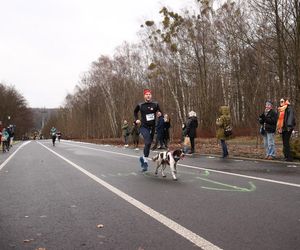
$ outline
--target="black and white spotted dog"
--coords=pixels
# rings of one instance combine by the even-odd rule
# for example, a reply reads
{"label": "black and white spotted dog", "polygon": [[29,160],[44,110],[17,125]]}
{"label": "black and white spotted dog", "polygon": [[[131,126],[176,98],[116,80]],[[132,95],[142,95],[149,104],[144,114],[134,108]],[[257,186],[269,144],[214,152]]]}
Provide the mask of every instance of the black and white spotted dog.
{"label": "black and white spotted dog", "polygon": [[152,160],[157,162],[157,166],[155,171],[155,175],[159,174],[158,173],[158,170],[161,166],[161,171],[162,177],[166,177],[164,171],[167,165],[169,165],[171,170],[171,175],[172,173],[173,180],[177,180],[176,174],[177,172],[176,168],[177,164],[177,162],[181,159],[183,159],[184,155],[183,151],[180,149],[176,149],[178,150],[170,151],[160,152],[155,156],[152,159]]}

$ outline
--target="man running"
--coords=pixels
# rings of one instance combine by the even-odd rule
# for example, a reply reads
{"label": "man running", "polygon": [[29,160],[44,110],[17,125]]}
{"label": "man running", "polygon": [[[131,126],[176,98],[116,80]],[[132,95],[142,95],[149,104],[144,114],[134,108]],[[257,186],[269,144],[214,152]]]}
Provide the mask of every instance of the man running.
{"label": "man running", "polygon": [[[141,165],[142,171],[147,171],[148,167],[148,163],[147,158],[149,156],[151,145],[155,131],[156,113],[156,112],[160,111],[161,112],[160,108],[157,102],[152,101],[152,94],[150,89],[145,89],[144,92],[144,102],[137,105],[135,109],[134,110],[134,115],[136,124],[141,124],[140,128],[140,132],[142,135],[144,139],[144,152],[143,150],[144,155],[139,158]],[[138,115],[139,111],[141,114],[141,120],[139,120]]]}
{"label": "man running", "polygon": [[50,131],[51,139],[52,137],[52,143],[54,147],[55,145],[56,135],[57,129],[54,127],[52,127]]}

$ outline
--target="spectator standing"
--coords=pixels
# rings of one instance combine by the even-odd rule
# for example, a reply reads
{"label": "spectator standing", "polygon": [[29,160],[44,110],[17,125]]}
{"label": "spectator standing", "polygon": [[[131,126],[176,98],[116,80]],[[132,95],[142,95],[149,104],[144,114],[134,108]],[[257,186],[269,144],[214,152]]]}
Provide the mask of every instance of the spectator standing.
{"label": "spectator standing", "polygon": [[133,122],[131,131],[132,141],[133,139],[133,144],[135,148],[135,150],[138,150],[139,138],[140,131],[139,130],[139,125],[135,122]]}
{"label": "spectator standing", "polygon": [[227,106],[221,106],[219,110],[219,116],[216,121],[217,130],[216,131],[216,136],[219,141],[220,139],[220,142],[222,150],[222,158],[224,158],[228,157],[228,150],[226,142],[226,138],[227,140],[228,138],[225,134],[225,128],[230,125],[231,125],[231,120],[230,116],[229,107]]}
{"label": "spectator standing", "polygon": [[188,118],[186,122],[186,127],[184,130],[184,137],[188,136],[190,138],[191,148],[190,152],[187,153],[191,154],[195,152],[195,146],[196,130],[198,126],[198,122],[196,114],[196,112],[192,111],[190,111],[188,115]]}
{"label": "spectator standing", "polygon": [[16,127],[17,126],[13,125],[8,126],[10,127],[10,147],[12,147],[14,139],[15,131]]}
{"label": "spectator standing", "polygon": [[61,136],[62,135],[60,131],[57,131],[56,135],[57,135],[58,142],[60,142]]}
{"label": "spectator standing", "polygon": [[183,144],[185,135],[186,131],[185,133],[186,127],[186,123],[184,123],[186,122],[182,123],[182,128],[181,141]]}
{"label": "spectator standing", "polygon": [[280,108],[279,106],[278,111],[277,130],[279,134],[281,134],[283,145],[284,160],[287,161],[293,161],[291,154],[290,147],[290,138],[293,130],[296,124],[295,119],[294,110],[292,106],[290,104],[289,98],[281,98],[280,103]]}
{"label": "spectator standing", "polygon": [[124,120],[123,122],[122,129],[122,133],[124,140],[125,145],[123,146],[128,147],[128,140],[130,133],[129,125],[127,121],[128,120]]}
{"label": "spectator standing", "polygon": [[159,144],[159,145],[158,149],[163,149],[164,147],[164,117],[163,117],[161,112],[157,112],[157,123],[156,128],[157,136],[157,140]]}
{"label": "spectator standing", "polygon": [[7,148],[10,149],[11,148],[12,134],[12,128],[13,127],[9,126],[6,128],[7,134],[8,132],[7,144]]}
{"label": "spectator standing", "polygon": [[167,113],[166,115],[165,113],[164,118],[164,144],[167,149],[168,147],[168,146],[170,139],[170,133],[169,131],[171,126],[170,123],[170,119]]}
{"label": "spectator standing", "polygon": [[277,120],[277,114],[274,110],[273,108],[273,104],[269,101],[268,100],[265,104],[265,110],[259,117],[259,122],[261,125],[261,133],[263,137],[265,150],[266,150],[266,154],[265,159],[271,160],[275,158],[276,151],[275,150],[275,136]]}
{"label": "spectator standing", "polygon": [[9,133],[8,133],[6,128],[3,128],[1,136],[2,148],[3,153],[6,153],[4,152],[9,151],[9,146],[8,142],[9,138]]}

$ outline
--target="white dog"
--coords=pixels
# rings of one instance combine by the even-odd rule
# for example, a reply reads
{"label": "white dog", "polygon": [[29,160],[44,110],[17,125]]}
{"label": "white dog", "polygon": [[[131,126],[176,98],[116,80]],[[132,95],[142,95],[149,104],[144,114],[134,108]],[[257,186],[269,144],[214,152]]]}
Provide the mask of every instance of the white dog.
{"label": "white dog", "polygon": [[178,149],[174,151],[167,151],[158,153],[157,155],[152,158],[152,160],[157,162],[157,166],[155,171],[155,175],[159,174],[158,173],[158,170],[161,166],[161,171],[162,177],[166,177],[164,171],[167,165],[169,165],[171,170],[171,175],[172,173],[173,180],[177,180],[176,174],[177,172],[176,168],[177,164],[178,161],[184,157],[184,154],[182,150],[180,149]]}

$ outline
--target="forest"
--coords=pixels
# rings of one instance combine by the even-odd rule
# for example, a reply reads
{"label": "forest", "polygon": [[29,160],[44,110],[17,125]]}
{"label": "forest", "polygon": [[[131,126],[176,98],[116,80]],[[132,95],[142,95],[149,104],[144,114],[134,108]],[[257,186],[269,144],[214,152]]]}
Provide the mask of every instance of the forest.
{"label": "forest", "polygon": [[32,130],[33,126],[33,117],[31,109],[28,107],[26,99],[12,86],[8,86],[3,83],[0,83],[0,122],[1,120],[0,128],[6,127],[10,125],[16,126],[15,135],[16,138],[19,139],[26,134],[30,134]]}
{"label": "forest", "polygon": [[179,14],[165,7],[158,11],[161,17],[160,21],[146,20],[137,30],[139,39],[137,43],[131,44],[126,41],[116,48],[112,56],[102,55],[90,65],[89,70],[82,75],[73,93],[66,96],[64,104],[44,127],[46,135],[53,124],[66,136],[72,138],[115,138],[121,136],[121,125],[124,119],[133,122],[133,110],[138,103],[143,101],[143,88],[151,88],[154,100],[158,101],[164,113],[170,114],[173,135],[178,136],[189,111],[193,110],[197,113],[199,124],[200,136],[214,136],[216,118],[220,105],[228,105],[236,134],[249,135],[257,133],[259,125],[257,120],[259,114],[263,112],[265,101],[270,99],[277,108],[281,97],[288,97],[296,111],[297,125],[300,119],[300,0],[267,0],[227,1],[217,7],[209,0],[196,0],[193,9],[185,9]]}

